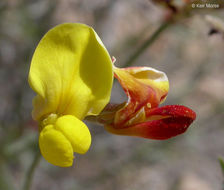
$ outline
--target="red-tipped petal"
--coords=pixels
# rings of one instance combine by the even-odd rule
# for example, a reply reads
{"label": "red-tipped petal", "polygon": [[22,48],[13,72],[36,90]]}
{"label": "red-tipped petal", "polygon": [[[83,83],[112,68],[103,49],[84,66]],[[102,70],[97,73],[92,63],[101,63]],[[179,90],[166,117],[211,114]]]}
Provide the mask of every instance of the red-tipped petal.
{"label": "red-tipped petal", "polygon": [[190,118],[194,120],[196,117],[196,113],[192,110],[189,108],[182,105],[167,105],[165,106],[156,108],[148,110],[146,113],[146,117],[149,118],[152,116],[158,115],[163,116],[179,117],[183,117]]}
{"label": "red-tipped petal", "polygon": [[196,116],[195,112],[192,110],[184,106],[174,105],[170,105],[172,106],[166,106],[159,108],[155,108],[150,111],[150,113],[147,113],[147,121],[145,122],[130,126],[123,128],[115,128],[112,126],[105,126],[106,130],[114,134],[122,135],[135,136],[146,138],[150,139],[163,140],[176,136],[185,132],[193,121],[195,120]]}

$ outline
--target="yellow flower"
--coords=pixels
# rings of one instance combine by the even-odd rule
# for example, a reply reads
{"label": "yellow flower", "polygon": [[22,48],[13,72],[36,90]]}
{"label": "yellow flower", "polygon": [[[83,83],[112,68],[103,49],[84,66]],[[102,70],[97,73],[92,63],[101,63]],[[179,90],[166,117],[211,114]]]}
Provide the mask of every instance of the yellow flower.
{"label": "yellow flower", "polygon": [[111,59],[101,40],[93,29],[87,25],[75,23],[65,23],[57,26],[49,31],[42,39],[35,50],[30,67],[29,78],[29,83],[31,87],[37,94],[33,101],[33,110],[32,115],[34,120],[38,121],[40,133],[39,142],[40,150],[44,158],[54,165],[65,167],[70,167],[73,163],[74,152],[82,154],[88,150],[91,143],[91,135],[86,125],[81,120],[90,115],[95,115],[99,114],[109,101],[110,97],[113,80],[113,72]]}

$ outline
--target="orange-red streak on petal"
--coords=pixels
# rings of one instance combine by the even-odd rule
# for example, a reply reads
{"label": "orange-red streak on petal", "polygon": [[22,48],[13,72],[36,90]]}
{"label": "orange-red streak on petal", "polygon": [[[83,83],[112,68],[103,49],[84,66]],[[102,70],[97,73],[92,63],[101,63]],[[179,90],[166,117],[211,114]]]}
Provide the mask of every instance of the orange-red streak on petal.
{"label": "orange-red streak on petal", "polygon": [[156,107],[159,105],[160,101],[154,89],[147,85],[137,80],[133,77],[127,72],[123,69],[115,69],[115,76],[118,80],[125,92],[129,99],[128,100],[127,104],[120,110],[116,113],[115,120],[114,122],[116,127],[121,127],[137,113],[141,108],[145,106],[146,106],[148,102],[150,104],[150,108],[152,107]]}

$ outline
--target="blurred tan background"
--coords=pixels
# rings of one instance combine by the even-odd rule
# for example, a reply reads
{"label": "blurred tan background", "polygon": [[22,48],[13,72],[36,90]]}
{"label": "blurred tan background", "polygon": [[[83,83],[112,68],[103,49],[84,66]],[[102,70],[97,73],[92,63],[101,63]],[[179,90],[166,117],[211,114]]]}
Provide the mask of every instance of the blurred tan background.
{"label": "blurred tan background", "polygon": [[[49,164],[42,158],[34,176],[32,190],[219,190],[223,188],[223,177],[218,160],[219,156],[224,158],[224,61],[224,38],[222,34],[207,35],[211,28],[203,17],[208,14],[219,17],[224,21],[224,11],[220,9],[195,9],[193,14],[177,21],[160,35],[156,41],[132,64],[136,66],[149,66],[164,71],[168,76],[170,83],[170,91],[165,104],[181,104],[192,108],[197,114],[197,118],[186,133],[166,141],[156,141],[130,137],[117,136],[107,133],[102,126],[87,123],[92,133],[92,146],[86,155],[76,155],[75,164],[70,168],[60,168]],[[163,21],[166,14],[163,7],[146,0],[41,0],[0,0],[0,7],[0,190],[7,190],[20,189],[23,183],[26,172],[31,163],[38,145],[37,137],[38,133],[36,125],[31,119],[32,101],[34,94],[28,86],[27,77],[32,54],[39,40],[51,27],[64,22],[81,22],[92,26],[101,38],[111,55],[117,57],[116,65],[122,67],[130,56],[159,26]],[[111,99],[112,102],[120,102],[125,100],[125,96],[118,84],[115,82]]]}

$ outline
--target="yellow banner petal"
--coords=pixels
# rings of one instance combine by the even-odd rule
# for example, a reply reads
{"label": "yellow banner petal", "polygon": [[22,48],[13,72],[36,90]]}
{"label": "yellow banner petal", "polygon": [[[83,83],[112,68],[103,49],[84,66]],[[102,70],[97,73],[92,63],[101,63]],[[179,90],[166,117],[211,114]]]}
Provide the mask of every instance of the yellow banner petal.
{"label": "yellow banner petal", "polygon": [[92,28],[84,24],[72,23],[65,23],[57,26],[49,31],[42,39],[38,45],[33,56],[29,74],[29,83],[31,87],[37,94],[33,101],[33,118],[36,120],[41,120],[48,115],[52,113],[59,115],[73,115],[82,120],[87,115],[94,115],[100,113],[101,111],[109,101],[113,80],[112,62],[108,53],[102,42]]}

